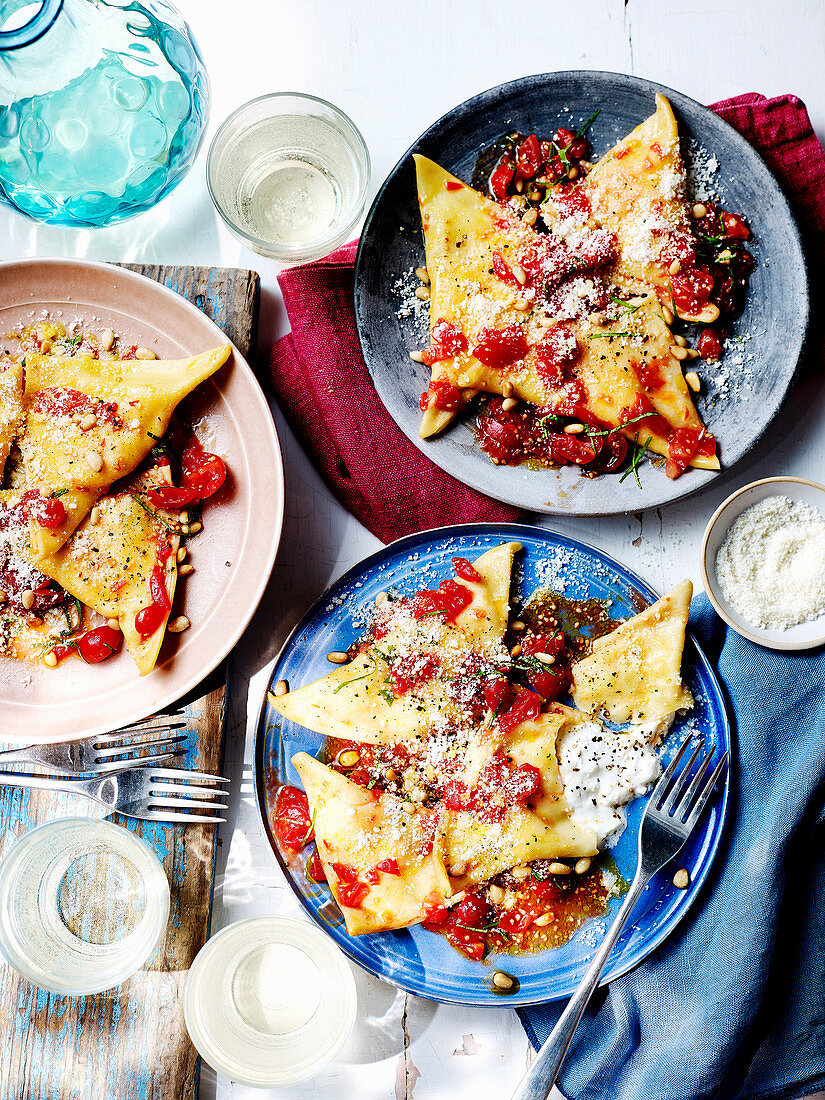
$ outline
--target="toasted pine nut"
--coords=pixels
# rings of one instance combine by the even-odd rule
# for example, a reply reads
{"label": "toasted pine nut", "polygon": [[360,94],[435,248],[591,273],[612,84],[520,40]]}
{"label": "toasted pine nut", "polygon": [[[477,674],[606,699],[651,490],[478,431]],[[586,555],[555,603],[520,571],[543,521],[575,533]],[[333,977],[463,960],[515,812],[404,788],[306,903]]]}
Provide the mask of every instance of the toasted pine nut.
{"label": "toasted pine nut", "polygon": [[531,871],[529,865],[519,865],[511,869],[512,876],[517,880],[522,880],[530,876]]}
{"label": "toasted pine nut", "polygon": [[569,179],[575,179],[578,177],[579,173],[578,169],[574,166],[568,170],[567,175]]}
{"label": "toasted pine nut", "polygon": [[466,862],[462,861],[451,865],[448,869],[449,876],[454,878],[463,876],[466,872],[467,868]]}
{"label": "toasted pine nut", "polygon": [[190,535],[190,528],[188,524],[181,524],[180,531],[181,535],[186,536]]}
{"label": "toasted pine nut", "polygon": [[712,303],[708,303],[697,317],[700,322],[707,324],[711,324],[718,320],[720,313],[719,307]]}
{"label": "toasted pine nut", "polygon": [[680,273],[681,269],[681,260],[675,259],[671,264],[669,268],[669,273],[672,275],[676,275]]}
{"label": "toasted pine nut", "polygon": [[527,628],[524,622],[520,620],[514,620],[510,628],[513,632],[518,633],[523,631]]}
{"label": "toasted pine nut", "polygon": [[45,339],[41,344],[40,350],[43,355],[47,355],[51,352],[52,348],[52,340]]}
{"label": "toasted pine nut", "polygon": [[523,191],[524,184],[523,180],[517,180],[515,183],[515,189],[520,195]]}
{"label": "toasted pine nut", "polygon": [[691,348],[687,348],[687,358],[690,360],[696,359],[700,357],[698,350]]}
{"label": "toasted pine nut", "polygon": [[119,631],[121,628],[119,619],[115,618],[111,618],[107,620],[107,624],[109,627],[111,629]]}
{"label": "toasted pine nut", "polygon": [[692,214],[695,219],[700,219],[706,216],[708,212],[707,207],[702,203],[695,203],[692,209]]}
{"label": "toasted pine nut", "polygon": [[680,335],[676,335],[674,338],[674,343],[681,347],[687,347],[687,341],[684,337]]}
{"label": "toasted pine nut", "polygon": [[505,892],[503,888],[496,884],[494,884],[488,887],[488,896],[490,901],[494,904],[501,904],[505,896]]}
{"label": "toasted pine nut", "polygon": [[288,684],[286,680],[281,679],[275,683],[273,694],[277,697],[280,697],[288,693]]}
{"label": "toasted pine nut", "polygon": [[541,191],[537,188],[531,188],[526,195],[528,199],[533,202],[537,202],[541,200],[542,196]]}
{"label": "toasted pine nut", "polygon": [[100,511],[99,506],[95,505],[92,509],[90,513],[90,523],[94,525],[98,524],[100,519]]}
{"label": "toasted pine nut", "polygon": [[93,451],[88,451],[85,456],[85,460],[88,466],[95,472],[100,472],[103,467],[103,460],[100,454]]}
{"label": "toasted pine nut", "polygon": [[330,663],[342,665],[350,662],[349,654],[343,651],[333,651],[327,654],[327,659]]}
{"label": "toasted pine nut", "polygon": [[501,388],[502,396],[506,398],[512,396],[513,392],[513,385],[509,382],[506,381],[502,383]]}
{"label": "toasted pine nut", "polygon": [[79,424],[81,431],[87,431],[97,424],[97,416],[93,413],[90,412],[81,417]]}
{"label": "toasted pine nut", "polygon": [[201,522],[196,521],[189,524],[189,533],[193,535],[201,531],[203,526]]}
{"label": "toasted pine nut", "polygon": [[54,652],[48,651],[43,656],[43,663],[48,667],[52,668],[57,667],[58,659]]}
{"label": "toasted pine nut", "polygon": [[492,977],[492,984],[498,988],[504,990],[511,989],[513,985],[513,978],[502,971],[495,971]]}
{"label": "toasted pine nut", "polygon": [[685,373],[685,380],[689,388],[694,392],[699,392],[701,388],[701,382],[698,374],[694,371],[690,371]]}
{"label": "toasted pine nut", "polygon": [[568,865],[558,862],[552,862],[549,867],[549,872],[554,875],[566,875],[571,873],[571,869]]}
{"label": "toasted pine nut", "polygon": [[662,307],[662,312],[665,323],[669,326],[673,324],[675,318],[674,314],[671,309],[665,306]]}
{"label": "toasted pine nut", "polygon": [[533,304],[531,301],[524,299],[519,299],[514,304],[515,309],[520,312],[526,312],[533,308]]}
{"label": "toasted pine nut", "polygon": [[679,889],[685,890],[690,884],[690,875],[686,869],[680,869],[673,875],[673,884]]}
{"label": "toasted pine nut", "polygon": [[109,351],[112,347],[115,337],[113,330],[107,329],[100,332],[98,336],[98,344],[101,351]]}
{"label": "toasted pine nut", "polygon": [[423,363],[424,359],[423,352],[419,350],[414,350],[409,352],[409,358],[413,361],[419,363]]}
{"label": "toasted pine nut", "polygon": [[534,207],[532,207],[525,211],[522,221],[529,226],[534,226],[538,218],[538,210]]}
{"label": "toasted pine nut", "polygon": [[724,249],[716,258],[716,263],[731,263],[734,257],[732,251],[729,249]]}
{"label": "toasted pine nut", "polygon": [[591,869],[591,857],[582,857],[574,864],[574,872],[578,875],[584,874]]}
{"label": "toasted pine nut", "polygon": [[135,352],[136,359],[143,360],[153,360],[157,359],[157,355],[152,351],[144,347],[138,347]]}
{"label": "toasted pine nut", "polygon": [[533,656],[541,663],[549,666],[555,663],[555,657],[549,654],[543,653],[537,653]]}
{"label": "toasted pine nut", "polygon": [[552,915],[548,913],[544,913],[535,919],[534,925],[538,927],[544,927],[548,925],[552,919]]}
{"label": "toasted pine nut", "polygon": [[183,562],[187,556],[188,552],[187,547],[180,547],[176,553],[176,561],[179,563]]}
{"label": "toasted pine nut", "polygon": [[387,592],[382,591],[377,594],[375,598],[375,603],[378,607],[389,601],[389,596]]}
{"label": "toasted pine nut", "polygon": [[349,749],[340,753],[338,757],[338,762],[342,767],[349,768],[355,767],[360,762],[360,753],[354,749]]}
{"label": "toasted pine nut", "polygon": [[195,571],[195,566],[190,563],[185,563],[187,564],[180,565],[178,569],[178,574],[181,576],[185,576],[189,575]]}
{"label": "toasted pine nut", "polygon": [[428,270],[424,267],[419,267],[415,269],[415,275],[421,282],[425,284],[429,284],[430,280]]}
{"label": "toasted pine nut", "polygon": [[684,348],[674,344],[670,349],[672,356],[678,360],[682,361],[687,358],[687,350]]}
{"label": "toasted pine nut", "polygon": [[517,657],[521,655],[522,651],[522,646],[519,644],[513,646],[510,652],[512,657]]}
{"label": "toasted pine nut", "polygon": [[187,511],[181,511],[178,517],[178,521],[182,524],[188,524],[189,520],[189,515]]}
{"label": "toasted pine nut", "polygon": [[424,286],[419,286],[415,291],[415,296],[423,301],[428,301],[430,298],[430,291],[428,287]]}
{"label": "toasted pine nut", "polygon": [[565,426],[563,430],[565,434],[579,434],[585,431],[585,425],[578,422],[573,423]]}
{"label": "toasted pine nut", "polygon": [[521,286],[526,285],[527,279],[526,271],[518,264],[513,264],[511,268],[514,276]]}
{"label": "toasted pine nut", "polygon": [[168,623],[167,630],[172,633],[181,633],[188,629],[191,625],[190,620],[185,616],[180,616]]}
{"label": "toasted pine nut", "polygon": [[26,589],[21,594],[21,601],[22,605],[25,610],[31,610],[35,601],[35,592],[31,589]]}
{"label": "toasted pine nut", "polygon": [[506,412],[511,410],[515,408],[518,404],[518,399],[511,397],[507,397],[502,403],[502,410]]}

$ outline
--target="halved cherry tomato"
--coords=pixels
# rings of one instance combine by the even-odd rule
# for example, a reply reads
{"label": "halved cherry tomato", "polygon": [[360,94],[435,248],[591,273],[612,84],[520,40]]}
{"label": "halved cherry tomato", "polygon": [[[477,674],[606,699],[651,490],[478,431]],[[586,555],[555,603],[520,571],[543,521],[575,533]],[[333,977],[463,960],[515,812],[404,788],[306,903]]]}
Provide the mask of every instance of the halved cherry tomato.
{"label": "halved cherry tomato", "polygon": [[464,580],[476,583],[480,583],[483,579],[481,575],[467,559],[462,557],[453,557],[451,560],[455,572],[457,576]]}
{"label": "halved cherry tomato", "polygon": [[291,786],[282,786],[279,791],[276,800],[274,829],[280,846],[291,852],[298,852],[312,839],[313,833],[306,792]]}

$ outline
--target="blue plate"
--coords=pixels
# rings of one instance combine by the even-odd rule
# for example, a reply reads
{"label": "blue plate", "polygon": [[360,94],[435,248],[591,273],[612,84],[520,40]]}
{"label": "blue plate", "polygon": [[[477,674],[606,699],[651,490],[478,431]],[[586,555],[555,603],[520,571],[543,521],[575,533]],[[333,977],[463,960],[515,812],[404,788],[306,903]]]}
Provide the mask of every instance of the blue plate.
{"label": "blue plate", "polygon": [[653,112],[655,93],[663,93],[674,107],[687,163],[715,157],[719,167],[711,182],[727,209],[744,214],[753,229],[756,263],[744,311],[732,328],[741,341],[719,364],[691,363],[705,382],[697,403],[706,424],[719,441],[723,473],[750,452],[780,408],[798,365],[809,314],[808,280],[798,231],[784,193],[756,151],[738,132],[712,111],[677,91],[637,77],[607,72],[571,72],[527,76],[484,92],[454,108],[426,130],[392,169],[366,217],[355,266],[355,315],[364,358],[380,398],[403,432],[427,457],[462,482],[500,500],[537,512],[588,516],[641,510],[681,498],[709,485],[720,473],[690,469],[676,480],[667,479],[664,467],[641,463],[640,482],[617,474],[584,479],[576,466],[538,470],[520,466],[494,466],[478,446],[467,417],[428,441],[419,439],[419,397],[429,382],[429,368],[411,361],[407,353],[428,343],[427,307],[403,308],[398,279],[425,262],[412,152],[421,152],[469,183],[478,153],[510,129],[550,137],[560,125],[575,130],[598,109],[599,113],[588,131],[596,157],[603,154]]}
{"label": "blue plate", "polygon": [[[281,678],[298,687],[329,673],[328,652],[346,649],[364,630],[365,618],[379,592],[391,590],[407,595],[453,574],[450,559],[454,554],[473,558],[503,541],[518,540],[526,550],[517,560],[512,603],[516,604],[544,584],[571,597],[611,599],[614,618],[628,618],[657,596],[639,577],[599,550],[556,533],[524,525],[470,524],[411,535],[368,557],[327,590],[298,624],[272,667],[266,690]],[[288,867],[278,849],[270,823],[274,793],[281,782],[301,786],[290,757],[301,750],[317,754],[323,738],[279,716],[264,695],[259,718],[255,760],[258,808],[273,851],[306,912],[335,940],[347,956],[371,973],[417,995],[444,1002],[515,1007],[567,997],[576,989],[610,917],[587,921],[567,945],[530,956],[499,956],[500,967],[517,977],[521,986],[515,995],[504,998],[488,989],[490,974],[499,964],[495,955],[478,964],[462,956],[441,936],[418,928],[353,937],[345,932],[343,919],[327,888],[308,881],[299,862]],[[665,939],[689,908],[703,884],[721,842],[728,805],[729,781],[725,772],[725,783],[678,862],[691,873],[691,885],[685,892],[673,888],[668,872],[657,877],[637,904],[633,920],[620,937],[602,981],[608,982],[636,966]],[[666,755],[691,731],[715,743],[717,757],[730,748],[730,734],[721,690],[703,652],[689,639],[682,670],[697,703],[689,718],[678,721],[668,739]],[[629,807],[629,826],[611,853],[627,880],[635,873],[637,836],[645,800],[638,800]],[[611,914],[621,903],[613,899]]]}

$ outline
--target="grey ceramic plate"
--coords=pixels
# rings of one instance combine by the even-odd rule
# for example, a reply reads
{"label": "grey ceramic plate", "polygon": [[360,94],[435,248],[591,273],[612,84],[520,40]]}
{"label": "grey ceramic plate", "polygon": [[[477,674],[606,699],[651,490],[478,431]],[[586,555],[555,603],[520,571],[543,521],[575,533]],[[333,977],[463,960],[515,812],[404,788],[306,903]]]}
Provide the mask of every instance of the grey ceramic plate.
{"label": "grey ceramic plate", "polygon": [[588,131],[597,157],[654,111],[654,93],[665,93],[677,114],[685,157],[699,166],[715,156],[718,166],[709,184],[727,208],[745,215],[754,231],[756,264],[746,308],[733,330],[740,340],[718,366],[698,364],[705,383],[699,406],[706,423],[718,440],[724,470],[744,457],[779,410],[793,378],[801,352],[808,318],[808,285],[799,234],[784,195],[760,157],[738,133],[714,113],[678,92],[636,77],[600,72],[563,72],[526,77],[484,92],[452,110],[427,130],[395,166],[376,197],[365,223],[355,267],[355,307],[358,330],[367,366],[382,401],[406,435],[439,466],[463,482],[501,500],[533,510],[555,514],[596,515],[634,511],[679,499],[704,487],[719,474],[691,469],[674,481],[646,462],[640,468],[641,490],[631,476],[620,483],[618,473],[587,480],[573,466],[554,471],[494,466],[476,445],[470,424],[464,420],[431,441],[418,439],[419,399],[429,380],[429,369],[408,359],[408,351],[426,343],[426,309],[406,310],[401,282],[424,258],[411,152],[422,152],[469,182],[478,153],[509,128],[549,137],[560,124],[576,130],[597,108],[601,112]]}

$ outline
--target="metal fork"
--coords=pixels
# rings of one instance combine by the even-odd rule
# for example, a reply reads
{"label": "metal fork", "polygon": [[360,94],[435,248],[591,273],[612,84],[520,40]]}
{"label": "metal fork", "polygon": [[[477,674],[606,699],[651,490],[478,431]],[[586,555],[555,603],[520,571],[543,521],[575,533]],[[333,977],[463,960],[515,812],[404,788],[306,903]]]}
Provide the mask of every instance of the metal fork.
{"label": "metal fork", "polygon": [[226,820],[215,811],[226,809],[228,804],[216,800],[226,793],[215,785],[229,783],[226,778],[201,772],[183,769],[158,768],[142,765],[112,773],[102,778],[85,779],[62,779],[0,771],[0,785],[60,791],[87,796],[111,810],[142,820],[189,823],[194,822],[216,823]]}
{"label": "metal fork", "polygon": [[0,769],[10,764],[25,763],[46,766],[55,775],[103,774],[124,768],[134,763],[153,763],[184,754],[184,750],[181,746],[189,734],[174,732],[186,728],[188,723],[184,716],[163,716],[164,721],[157,724],[137,724],[114,732],[65,743],[23,746],[0,751]]}
{"label": "metal fork", "polygon": [[704,779],[715,751],[714,745],[701,762],[691,779],[691,772],[704,746],[704,738],[700,739],[688,762],[674,780],[674,775],[689,743],[688,737],[682,744],[652,792],[641,822],[637,871],[628,893],[605,939],[565,1010],[513,1095],[511,1100],[546,1100],[561,1068],[577,1026],[615,943],[641,892],[652,876],[679,853],[693,830],[727,761],[726,751],[708,778]]}

